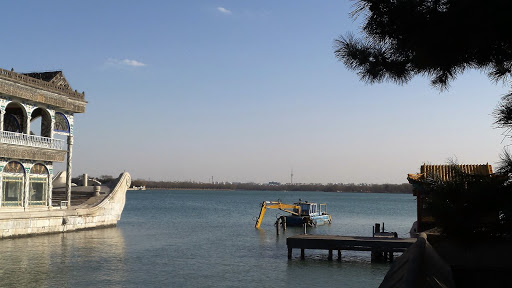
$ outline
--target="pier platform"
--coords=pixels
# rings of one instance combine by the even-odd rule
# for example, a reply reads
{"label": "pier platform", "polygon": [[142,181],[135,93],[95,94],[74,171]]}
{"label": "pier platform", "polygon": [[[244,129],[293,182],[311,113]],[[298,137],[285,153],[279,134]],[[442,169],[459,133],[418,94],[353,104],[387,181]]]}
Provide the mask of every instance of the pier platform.
{"label": "pier platform", "polygon": [[416,238],[400,238],[378,237],[345,236],[325,235],[309,235],[308,234],[292,236],[287,238],[288,255],[288,259],[292,259],[292,249],[301,249],[301,259],[305,259],[305,249],[328,250],[329,254],[328,259],[333,260],[333,251],[337,250],[338,254],[338,261],[341,261],[341,250],[364,251],[372,251],[372,261],[386,260],[393,261],[393,252],[403,252],[414,243],[416,242]]}

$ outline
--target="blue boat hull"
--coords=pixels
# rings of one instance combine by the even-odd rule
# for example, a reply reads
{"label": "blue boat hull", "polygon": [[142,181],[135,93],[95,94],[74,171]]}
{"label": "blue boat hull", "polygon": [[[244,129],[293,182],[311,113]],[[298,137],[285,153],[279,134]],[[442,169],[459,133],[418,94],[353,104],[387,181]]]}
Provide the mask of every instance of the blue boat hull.
{"label": "blue boat hull", "polygon": [[304,222],[309,218],[310,218],[313,225],[317,226],[319,225],[330,224],[330,219],[329,215],[325,214],[327,215],[322,215],[307,217],[308,216],[303,217],[295,216],[285,216],[286,218],[286,225],[289,226],[303,226]]}

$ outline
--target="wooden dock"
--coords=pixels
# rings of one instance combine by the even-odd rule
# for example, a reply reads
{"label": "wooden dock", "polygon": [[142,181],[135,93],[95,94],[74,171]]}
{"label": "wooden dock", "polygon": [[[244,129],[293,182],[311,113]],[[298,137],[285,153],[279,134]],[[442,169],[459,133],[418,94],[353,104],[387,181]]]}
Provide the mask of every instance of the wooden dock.
{"label": "wooden dock", "polygon": [[364,251],[372,251],[372,261],[385,260],[393,261],[393,252],[403,252],[414,243],[416,242],[416,238],[399,238],[377,237],[344,236],[324,235],[295,235],[287,238],[288,255],[288,259],[292,259],[292,249],[301,249],[301,259],[305,258],[304,253],[305,249],[329,250],[328,260],[333,260],[333,250],[338,250],[338,261],[341,261],[341,250]]}

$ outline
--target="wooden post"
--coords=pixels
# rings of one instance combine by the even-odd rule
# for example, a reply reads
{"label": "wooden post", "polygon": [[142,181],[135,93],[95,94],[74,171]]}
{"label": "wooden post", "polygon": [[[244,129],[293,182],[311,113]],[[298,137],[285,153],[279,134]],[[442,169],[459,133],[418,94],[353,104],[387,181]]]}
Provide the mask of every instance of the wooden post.
{"label": "wooden post", "polygon": [[390,252],[390,262],[393,262],[394,260],[394,256],[393,252]]}
{"label": "wooden post", "polygon": [[341,254],[342,256],[341,250],[338,250],[338,260],[337,258],[338,262],[341,262]]}
{"label": "wooden post", "polygon": [[374,262],[380,262],[382,261],[384,256],[386,252],[381,251],[383,250],[376,249],[372,249],[371,254],[371,261]]}
{"label": "wooden post", "polygon": [[332,261],[333,259],[333,250],[329,249],[328,258],[329,261]]}
{"label": "wooden post", "polygon": [[67,203],[67,207],[70,208],[71,206],[71,188],[72,168],[72,152],[73,140],[73,136],[69,135],[68,134],[67,140],[68,144],[67,159],[66,180],[66,185]]}
{"label": "wooden post", "polygon": [[423,212],[422,212],[424,208],[423,209],[422,197],[420,189],[416,190],[418,191],[415,190],[416,194],[417,204],[416,211],[417,209],[416,232],[419,233],[423,231],[423,229],[422,224]]}
{"label": "wooden post", "polygon": [[276,235],[279,235],[279,224],[280,218],[277,218],[275,223],[276,231]]}
{"label": "wooden post", "polygon": [[288,259],[290,259],[291,261],[292,257],[292,248],[288,248]]}
{"label": "wooden post", "polygon": [[305,249],[303,248],[301,248],[301,260],[304,260],[305,258]]}

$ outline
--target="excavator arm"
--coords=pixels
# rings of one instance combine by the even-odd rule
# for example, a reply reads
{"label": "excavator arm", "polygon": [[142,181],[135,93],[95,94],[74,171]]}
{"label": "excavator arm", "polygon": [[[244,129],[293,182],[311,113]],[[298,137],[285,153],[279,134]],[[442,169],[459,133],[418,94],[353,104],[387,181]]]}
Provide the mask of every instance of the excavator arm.
{"label": "excavator arm", "polygon": [[256,221],[255,228],[259,228],[260,226],[266,211],[266,209],[278,209],[284,211],[293,215],[299,216],[300,214],[300,206],[289,204],[282,203],[278,201],[264,201],[263,203],[262,201],[260,213],[258,218]]}

